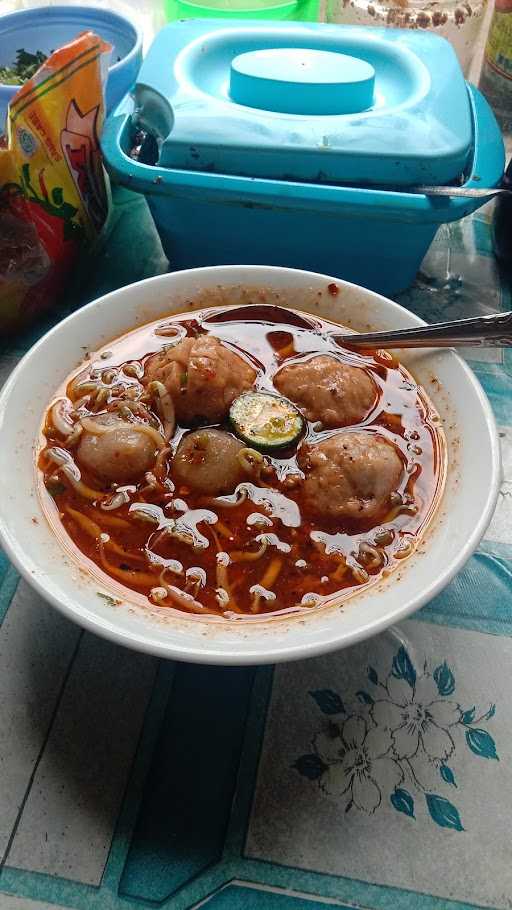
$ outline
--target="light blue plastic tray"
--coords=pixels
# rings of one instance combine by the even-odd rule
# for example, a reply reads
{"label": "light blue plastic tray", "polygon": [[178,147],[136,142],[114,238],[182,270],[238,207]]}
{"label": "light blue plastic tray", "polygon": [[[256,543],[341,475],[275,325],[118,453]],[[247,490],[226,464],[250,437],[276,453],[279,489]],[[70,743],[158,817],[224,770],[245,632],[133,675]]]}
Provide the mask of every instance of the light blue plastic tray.
{"label": "light blue plastic tray", "polygon": [[[481,200],[431,198],[406,192],[406,182],[444,182],[454,161],[466,186],[496,186],[504,170],[504,150],[501,135],[489,106],[475,88],[465,83],[448,43],[435,37],[387,30],[276,23],[266,26],[234,22],[220,25],[210,22],[188,24],[199,71],[192,69],[184,40],[176,41],[176,55],[170,54],[165,69],[155,68],[159,57],[148,57],[136,86],[137,120],[133,120],[133,105],[127,102],[108,119],[103,136],[103,151],[114,180],[145,194],[172,268],[235,263],[260,263],[305,268],[335,275],[389,295],[410,285],[439,225],[460,218],[479,207]],[[389,42],[391,54],[380,54],[386,67],[398,43],[405,42],[411,70],[416,73],[417,129],[410,113],[383,103],[368,112],[337,115],[338,151],[315,180],[304,178],[305,158],[319,153],[315,138],[325,130],[330,117],[266,111],[246,102],[243,106],[229,98],[229,54],[217,76],[216,90],[208,80],[208,43],[213,33],[232,49],[231,59],[245,51],[256,27],[264,39],[262,46],[315,47],[326,41],[330,50],[363,47],[369,30],[381,44]],[[129,158],[136,124],[147,126],[157,136],[160,162],[152,166]],[[430,136],[433,150],[443,138],[453,157],[429,154],[424,114],[428,107],[431,124],[445,129],[444,136]],[[295,146],[303,152],[288,154],[289,170],[278,179],[274,175],[282,164],[283,146],[278,143],[281,135],[296,136]],[[389,168],[393,158],[382,153],[377,140],[382,129],[382,150],[394,146],[399,188],[390,189]],[[413,148],[413,134],[421,136],[426,164]],[[445,98],[460,105],[449,120],[443,106]],[[390,77],[375,60],[375,85]],[[417,84],[420,80],[431,99],[426,109]],[[250,176],[252,166],[259,155],[258,174]],[[428,56],[427,47],[439,47],[440,53]],[[217,130],[217,147],[210,140],[213,128]],[[401,146],[411,153],[397,158]],[[450,70],[452,82],[440,79]],[[270,132],[274,140],[262,150]],[[179,23],[164,30],[184,28]],[[214,149],[209,160],[204,149]],[[367,173],[375,177],[370,187]],[[444,59],[444,69],[435,66]]]}

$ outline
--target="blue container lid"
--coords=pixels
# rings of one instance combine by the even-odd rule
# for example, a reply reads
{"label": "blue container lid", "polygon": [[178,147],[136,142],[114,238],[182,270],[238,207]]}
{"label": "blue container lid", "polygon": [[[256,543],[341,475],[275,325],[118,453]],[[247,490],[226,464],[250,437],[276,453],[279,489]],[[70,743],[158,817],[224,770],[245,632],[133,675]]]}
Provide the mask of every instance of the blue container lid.
{"label": "blue container lid", "polygon": [[304,115],[329,115],[355,113],[371,108],[374,98],[375,69],[370,64],[359,58],[333,52],[303,48],[272,48],[242,53],[231,61],[229,95],[232,102],[266,111]]}
{"label": "blue container lid", "polygon": [[383,185],[446,184],[461,178],[472,155],[473,125],[466,83],[451,44],[434,35],[415,31],[283,22],[197,20],[173,23],[159,32],[139,73],[135,94],[139,122],[159,139],[161,167],[320,183],[352,183],[359,186]]}

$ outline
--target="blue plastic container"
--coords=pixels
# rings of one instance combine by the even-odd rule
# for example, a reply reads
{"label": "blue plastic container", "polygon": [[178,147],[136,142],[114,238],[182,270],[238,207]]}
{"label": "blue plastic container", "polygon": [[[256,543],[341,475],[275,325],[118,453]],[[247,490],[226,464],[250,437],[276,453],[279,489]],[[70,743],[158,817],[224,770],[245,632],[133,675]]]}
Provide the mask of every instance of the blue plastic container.
{"label": "blue plastic container", "polygon": [[[7,66],[14,64],[17,49],[22,48],[31,53],[39,51],[47,54],[72,40],[83,31],[91,30],[110,43],[113,47],[106,88],[106,108],[108,112],[117,105],[134,84],[142,61],[142,34],[136,25],[123,16],[103,8],[91,6],[47,6],[18,11],[0,17],[0,65]],[[0,131],[6,117],[9,102],[18,90],[19,86],[0,84]]]}
{"label": "blue plastic container", "polygon": [[[462,217],[480,206],[481,200],[432,198],[406,191],[419,183],[494,187],[500,182],[504,165],[503,141],[491,110],[476,89],[465,82],[451,45],[433,35],[407,31],[290,23],[200,22],[171,24],[158,35],[142,67],[135,90],[135,107],[127,100],[107,121],[103,138],[104,155],[114,179],[145,194],[172,268],[235,263],[263,263],[304,268],[335,275],[389,295],[410,286],[439,225]],[[153,137],[136,161],[129,156],[137,128]],[[340,67],[329,66],[329,53],[347,57]]]}

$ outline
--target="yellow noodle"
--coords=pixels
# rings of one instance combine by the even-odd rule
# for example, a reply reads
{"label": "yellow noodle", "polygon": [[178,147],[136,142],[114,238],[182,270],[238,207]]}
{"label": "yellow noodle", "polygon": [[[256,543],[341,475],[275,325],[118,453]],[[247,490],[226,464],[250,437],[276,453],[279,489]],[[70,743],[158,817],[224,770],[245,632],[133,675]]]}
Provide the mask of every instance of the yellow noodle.
{"label": "yellow noodle", "polygon": [[267,540],[264,538],[261,542],[259,549],[255,552],[247,551],[234,551],[229,554],[231,559],[235,563],[249,561],[255,561],[261,558],[265,554],[268,544]]}
{"label": "yellow noodle", "polygon": [[[217,562],[216,571],[216,579],[217,587],[225,590],[229,598],[229,606],[234,612],[243,613],[241,609],[234,598],[230,585],[226,566]],[[222,550],[218,536],[212,525],[209,528],[215,543],[217,553],[222,552]]]}
{"label": "yellow noodle", "polygon": [[270,589],[276,580],[280,573],[282,568],[283,563],[282,558],[274,557],[267,568],[260,582],[260,585],[265,588]]}
{"label": "yellow noodle", "polygon": [[59,465],[58,472],[62,473],[74,488],[76,492],[86,499],[93,501],[100,499],[104,499],[108,494],[95,490],[89,487],[80,480],[78,480],[72,475],[71,470],[68,465]]}
{"label": "yellow noodle", "polygon": [[[102,533],[100,526],[87,516],[67,505],[66,511],[76,522],[82,529],[87,534],[95,540],[99,540]],[[113,540],[111,539],[102,543],[105,548],[129,561],[130,560],[145,563],[147,559],[141,554],[135,554],[128,552]]]}
{"label": "yellow noodle", "polygon": [[225,538],[229,539],[233,537],[232,533],[228,526],[223,522],[218,519],[215,525],[217,531]]}
{"label": "yellow noodle", "polygon": [[104,546],[100,539],[99,549],[100,553],[101,563],[108,573],[120,579],[124,582],[142,586],[149,586],[153,587],[157,579],[157,575],[134,570],[123,570],[109,563],[104,552]]}
{"label": "yellow noodle", "polygon": [[69,506],[66,506],[65,510],[76,522],[84,532],[94,539],[99,539],[102,532],[100,526],[89,517],[74,509]]}
{"label": "yellow noodle", "polygon": [[344,560],[340,560],[339,564],[334,572],[330,576],[331,581],[339,582],[343,579],[347,572],[348,568]]}
{"label": "yellow noodle", "polygon": [[131,524],[125,519],[102,512],[99,517],[103,526],[127,530],[131,529]]}

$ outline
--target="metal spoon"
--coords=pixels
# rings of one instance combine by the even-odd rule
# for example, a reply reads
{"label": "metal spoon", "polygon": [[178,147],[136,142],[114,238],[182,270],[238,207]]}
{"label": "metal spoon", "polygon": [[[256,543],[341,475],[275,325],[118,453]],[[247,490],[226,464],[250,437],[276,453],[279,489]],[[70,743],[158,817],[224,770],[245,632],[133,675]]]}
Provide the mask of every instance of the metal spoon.
{"label": "metal spoon", "polygon": [[419,194],[428,196],[449,197],[460,197],[477,199],[484,198],[491,199],[496,196],[503,195],[507,196],[512,194],[512,190],[503,186],[492,188],[444,186],[414,186],[405,191],[414,194]]}
{"label": "metal spoon", "polygon": [[380,348],[384,347],[401,348],[474,346],[503,347],[512,346],[512,311],[502,313],[470,318],[399,330],[345,335],[336,334],[331,337],[344,346],[360,348]]}

